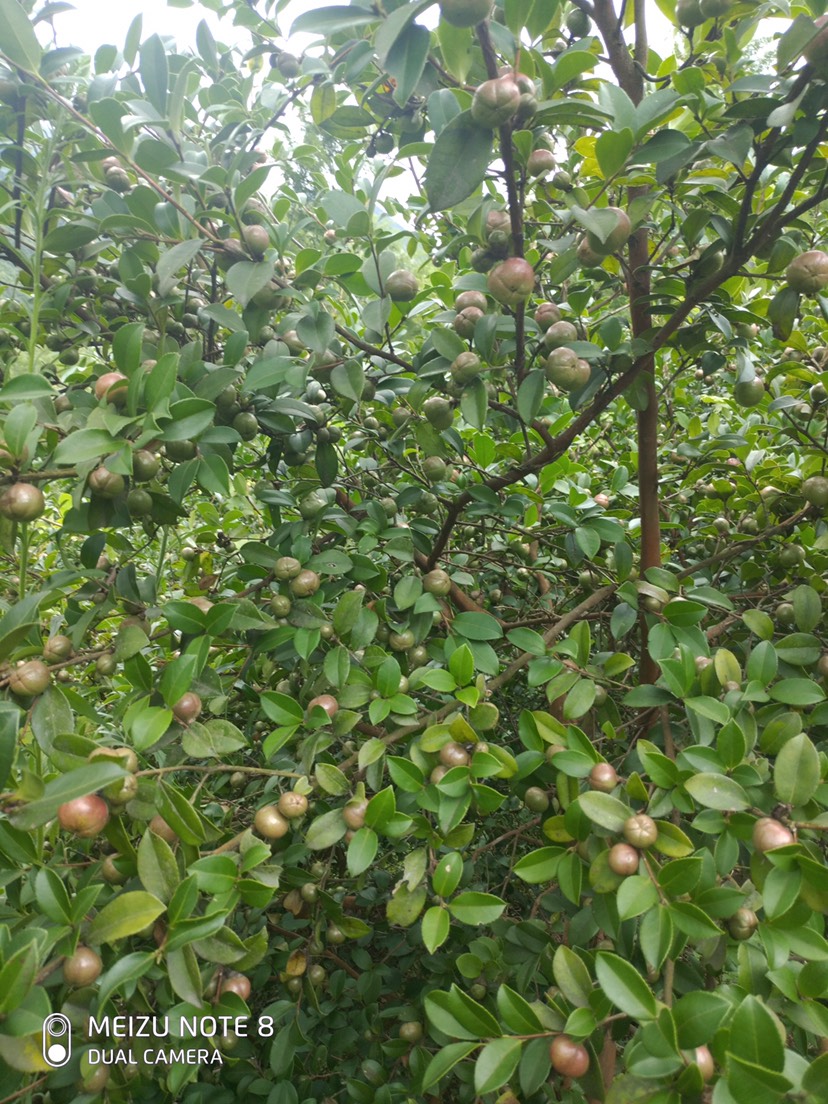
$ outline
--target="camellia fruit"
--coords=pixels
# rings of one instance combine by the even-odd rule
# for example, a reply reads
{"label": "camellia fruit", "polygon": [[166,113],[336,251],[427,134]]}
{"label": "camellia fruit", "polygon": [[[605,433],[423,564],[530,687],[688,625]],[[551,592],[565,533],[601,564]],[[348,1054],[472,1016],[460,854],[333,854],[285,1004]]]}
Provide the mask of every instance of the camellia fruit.
{"label": "camellia fruit", "polygon": [[497,301],[506,306],[515,307],[527,300],[534,290],[535,276],[533,267],[524,258],[512,257],[495,266],[487,276],[487,285],[490,293]]}
{"label": "camellia fruit", "polygon": [[296,558],[289,556],[284,556],[277,559],[274,565],[273,572],[275,577],[280,580],[289,580],[294,578],[299,575],[302,570],[301,562]]}
{"label": "camellia fruit", "polygon": [[557,1035],[550,1045],[549,1052],[551,1062],[554,1069],[563,1076],[573,1078],[578,1078],[582,1076],[588,1071],[590,1063],[589,1054],[585,1047],[574,1042],[568,1035]]}
{"label": "camellia fruit", "polygon": [[658,828],[655,821],[649,816],[645,814],[637,814],[628,818],[624,823],[622,830],[625,840],[635,847],[645,849],[653,845],[658,837]]}
{"label": "camellia fruit", "polygon": [[485,81],[476,88],[471,105],[471,115],[475,123],[484,128],[493,130],[508,122],[517,114],[521,100],[521,90],[511,74]]}
{"label": "camellia fruit", "polygon": [[548,809],[550,803],[549,798],[544,790],[536,786],[532,786],[527,789],[524,795],[524,804],[531,812],[542,813]]}
{"label": "camellia fruit", "polygon": [[465,384],[470,382],[478,376],[482,370],[482,364],[480,358],[474,352],[468,351],[458,355],[450,366],[450,372],[453,380],[460,384]]}
{"label": "camellia fruit", "polygon": [[74,953],[65,960],[63,966],[64,978],[68,984],[77,987],[90,985],[99,977],[102,971],[102,961],[99,955],[90,947],[83,945],[78,945]]}
{"label": "camellia fruit", "polygon": [[434,596],[443,597],[447,596],[451,590],[451,579],[447,572],[438,568],[430,571],[423,576],[423,587],[426,592]]}
{"label": "camellia fruit", "polygon": [[298,818],[302,816],[307,812],[308,806],[308,800],[306,796],[294,791],[288,791],[281,795],[278,802],[278,810],[285,819],[289,820]]}
{"label": "camellia fruit", "polygon": [[468,752],[459,744],[454,741],[449,741],[440,748],[439,757],[442,764],[448,767],[463,766],[467,765],[470,760]]}
{"label": "camellia fruit", "polygon": [[111,471],[102,464],[88,475],[87,482],[90,492],[99,497],[107,499],[113,499],[123,492],[125,488],[125,479],[119,474]]}
{"label": "camellia fruit", "polygon": [[289,831],[289,822],[279,811],[276,806],[267,805],[258,809],[254,817],[254,829],[262,836],[267,839],[280,839]]}
{"label": "camellia fruit", "polygon": [[617,773],[611,764],[602,762],[595,765],[590,772],[588,779],[590,788],[599,792],[610,793],[618,783],[618,777]]}
{"label": "camellia fruit", "polygon": [[609,850],[608,863],[610,870],[620,876],[628,876],[637,872],[639,866],[640,856],[636,848],[627,843],[617,843]]}
{"label": "camellia fruit", "polygon": [[385,293],[395,302],[408,302],[415,298],[419,291],[419,282],[414,274],[408,270],[400,269],[391,273],[385,281]]}
{"label": "camellia fruit", "polygon": [[760,403],[765,393],[765,386],[763,380],[759,377],[754,377],[754,379],[747,381],[741,381],[736,384],[734,390],[734,398],[738,406],[745,408],[752,408]]}
{"label": "camellia fruit", "polygon": [[355,799],[348,802],[343,809],[343,818],[348,828],[356,831],[364,826],[368,801]]}
{"label": "camellia fruit", "polygon": [[470,28],[490,17],[493,6],[493,0],[439,0],[440,15],[443,20],[452,26],[460,28]]}
{"label": "camellia fruit", "polygon": [[40,660],[33,659],[21,663],[10,671],[8,685],[11,692],[21,697],[34,697],[44,692],[51,683],[51,673],[47,665]]}
{"label": "camellia fruit", "polygon": [[753,935],[758,926],[758,918],[753,910],[744,907],[739,909],[727,920],[727,926],[730,934],[736,941],[746,941]]}
{"label": "camellia fruit", "polygon": [[454,419],[454,411],[449,401],[441,396],[430,396],[423,404],[423,412],[428,422],[436,429],[441,431],[450,428]]}
{"label": "camellia fruit", "polygon": [[697,1066],[704,1082],[708,1082],[713,1076],[715,1072],[715,1065],[713,1057],[708,1047],[703,1045],[695,1048],[691,1053],[691,1059]]}
{"label": "camellia fruit", "polygon": [[149,830],[171,844],[178,840],[178,835],[172,827],[163,817],[157,814],[151,818],[148,826]]}
{"label": "camellia fruit", "polygon": [[187,725],[196,720],[202,710],[202,702],[200,696],[193,692],[186,692],[172,707],[173,714],[176,720],[183,725]]}
{"label": "camellia fruit", "polygon": [[806,295],[815,295],[828,286],[828,253],[821,250],[811,250],[802,253],[793,260],[788,266],[785,273],[787,283],[793,290]]}
{"label": "camellia fruit", "polygon": [[757,851],[764,853],[792,844],[794,840],[794,836],[788,828],[776,819],[769,817],[762,817],[755,822],[752,833],[752,842]]}
{"label": "camellia fruit", "polygon": [[534,313],[534,319],[537,324],[543,331],[561,319],[561,311],[558,305],[549,301],[540,304],[536,309]]}
{"label": "camellia fruit", "polygon": [[527,173],[531,176],[538,177],[555,170],[556,166],[556,162],[553,153],[549,150],[541,148],[534,150],[530,155],[527,162]]}
{"label": "camellia fruit", "polygon": [[828,477],[819,475],[815,475],[807,478],[802,484],[801,489],[802,495],[809,504],[820,507],[824,507],[828,505]]}
{"label": "camellia fruit", "polygon": [[601,210],[611,212],[615,217],[615,226],[610,232],[607,238],[603,241],[591,232],[587,232],[586,239],[589,249],[601,256],[606,256],[616,252],[625,245],[630,236],[632,227],[629,217],[623,209],[616,207],[608,207]]}
{"label": "camellia fruit", "polygon": [[0,496],[0,515],[12,521],[27,522],[37,519],[45,512],[45,499],[40,489],[32,484],[22,482],[18,482],[7,488]]}
{"label": "camellia fruit", "polygon": [[119,372],[114,371],[102,374],[95,382],[95,396],[100,401],[106,401],[118,406],[125,405],[129,381],[126,376]]}
{"label": "camellia fruit", "polygon": [[71,639],[67,636],[62,634],[55,634],[46,641],[43,648],[43,656],[46,661],[50,663],[55,663],[69,658],[73,653],[73,647]]}
{"label": "camellia fruit", "polygon": [[251,982],[245,975],[236,973],[227,976],[222,979],[219,989],[219,996],[228,993],[234,993],[240,997],[245,1001],[250,997],[252,990]]}
{"label": "camellia fruit", "polygon": [[61,828],[72,833],[81,838],[91,838],[97,835],[107,824],[110,814],[108,805],[102,798],[96,795],[87,795],[70,800],[58,807],[57,816]]}
{"label": "camellia fruit", "polygon": [[588,382],[590,375],[589,365],[580,359],[574,351],[567,347],[561,347],[552,351],[544,362],[544,371],[547,379],[563,391],[567,392],[581,388]]}
{"label": "camellia fruit", "polygon": [[459,293],[455,299],[454,308],[458,313],[470,307],[478,308],[483,313],[487,308],[487,298],[483,292],[474,290],[468,290]]}
{"label": "camellia fruit", "polygon": [[692,28],[700,25],[705,22],[705,16],[701,8],[700,0],[677,0],[676,9],[675,13],[677,22],[680,26],[687,28]]}
{"label": "camellia fruit", "polygon": [[297,597],[307,597],[315,593],[321,585],[321,578],[316,572],[309,569],[303,569],[289,582],[290,591]]}
{"label": "camellia fruit", "polygon": [[333,695],[327,694],[321,694],[311,699],[308,703],[308,712],[316,708],[320,708],[327,714],[329,718],[333,718],[339,709],[339,705],[338,701]]}
{"label": "camellia fruit", "polygon": [[550,325],[544,334],[542,340],[543,345],[549,349],[554,349],[569,345],[569,343],[578,339],[578,332],[576,327],[572,323],[562,320],[557,321]]}
{"label": "camellia fruit", "polygon": [[455,331],[458,335],[464,338],[469,339],[474,336],[476,325],[480,318],[484,317],[484,311],[477,307],[467,307],[460,311],[454,319],[452,324]]}

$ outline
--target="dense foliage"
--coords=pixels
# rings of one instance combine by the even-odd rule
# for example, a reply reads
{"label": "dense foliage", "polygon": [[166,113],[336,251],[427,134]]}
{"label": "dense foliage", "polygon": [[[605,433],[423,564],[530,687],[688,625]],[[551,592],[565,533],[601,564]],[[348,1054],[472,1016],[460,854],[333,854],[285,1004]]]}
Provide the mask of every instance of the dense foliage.
{"label": "dense foliage", "polygon": [[[614,8],[610,0],[389,0],[310,9],[282,29],[279,1],[207,0],[251,47],[226,47],[200,21],[186,49],[132,25],[124,45],[102,45],[91,58],[60,41],[61,3],[0,0],[0,556],[0,885],[0,1101],[404,1102],[813,1103],[828,1101],[827,598],[828,265],[821,208],[828,196],[828,37],[816,4],[657,0],[676,35],[655,47],[644,0]],[[118,1015],[169,1017],[171,1038],[96,1039],[88,1020]],[[40,1050],[44,1017],[57,1011],[76,1027],[70,1062],[50,1070]],[[763,68],[751,46],[770,15],[785,17]],[[157,1060],[158,1045],[205,1048],[210,1061]],[[196,1040],[185,1038],[180,1017],[201,1020]],[[232,1017],[231,1031],[212,1032],[208,1017]]]}

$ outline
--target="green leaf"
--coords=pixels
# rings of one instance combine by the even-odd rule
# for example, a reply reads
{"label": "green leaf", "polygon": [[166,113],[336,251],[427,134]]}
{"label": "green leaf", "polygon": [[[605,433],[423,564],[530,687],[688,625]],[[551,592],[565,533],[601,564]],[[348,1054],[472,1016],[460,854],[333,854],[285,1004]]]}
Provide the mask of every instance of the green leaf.
{"label": "green leaf", "polygon": [[819,754],[811,740],[804,732],[789,739],[777,756],[773,773],[775,794],[780,801],[796,806],[803,805],[812,798],[820,782],[821,770]]}
{"label": "green leaf", "polygon": [[0,0],[0,52],[6,54],[12,62],[33,72],[38,71],[42,51],[30,20],[18,0]]}
{"label": "green leaf", "polygon": [[168,76],[167,57],[164,45],[159,35],[153,34],[142,43],[140,50],[140,74],[148,98],[162,119],[166,116],[167,104]]}
{"label": "green leaf", "polygon": [[547,382],[544,372],[539,370],[532,370],[526,376],[521,383],[517,393],[517,406],[518,412],[523,421],[528,424],[532,422],[541,406],[547,392]]}
{"label": "green leaf", "polygon": [[37,943],[31,942],[10,955],[0,971],[0,1014],[6,1015],[21,1005],[34,983],[39,965]]}
{"label": "green leaf", "polygon": [[588,1007],[590,1002],[590,995],[593,990],[593,984],[586,966],[582,960],[574,951],[564,944],[560,944],[556,949],[552,965],[554,978],[556,983],[567,1000],[576,1007]]}
{"label": "green leaf", "polygon": [[340,809],[336,809],[325,813],[313,820],[305,832],[305,846],[312,850],[322,850],[333,846],[345,835],[347,828]]}
{"label": "green leaf", "polygon": [[506,906],[506,902],[492,894],[475,892],[464,892],[449,903],[449,909],[453,917],[461,922],[473,925],[488,924],[499,918]]}
{"label": "green leaf", "polygon": [[349,873],[355,877],[362,873],[369,868],[376,855],[378,847],[378,837],[372,829],[367,827],[359,828],[349,842],[346,861]]}
{"label": "green leaf", "polygon": [[418,918],[426,902],[427,892],[425,886],[419,886],[411,892],[406,884],[401,884],[386,904],[386,916],[389,923],[404,927],[410,927]]}
{"label": "green leaf", "polygon": [[168,843],[154,832],[148,829],[144,834],[138,848],[137,862],[139,878],[145,889],[163,902],[168,903],[172,898],[181,881],[175,857]]}
{"label": "green leaf", "polygon": [[476,1093],[481,1095],[498,1089],[509,1080],[517,1066],[521,1056],[522,1040],[517,1038],[505,1037],[491,1041],[484,1046],[477,1058],[475,1065],[474,1083]]}
{"label": "green leaf", "polygon": [[425,176],[426,195],[432,212],[445,210],[458,204],[473,194],[483,181],[492,156],[494,135],[492,131],[477,126],[472,120],[470,111],[463,111],[449,122],[440,133],[429,156]]}
{"label": "green leaf", "polygon": [[98,429],[83,429],[71,433],[58,444],[53,457],[54,463],[58,466],[72,466],[94,459],[98,459],[122,447],[127,443],[111,436],[108,432]]}
{"label": "green leaf", "polygon": [[471,1043],[462,1042],[449,1044],[438,1051],[430,1061],[422,1077],[421,1087],[424,1092],[435,1086],[451,1069],[475,1050],[478,1046],[477,1042]]}
{"label": "green leaf", "polygon": [[604,131],[598,138],[595,144],[595,155],[603,176],[608,179],[615,175],[624,165],[633,147],[634,141],[632,132],[628,128],[624,128],[619,131],[609,130]]}
{"label": "green leaf", "polygon": [[809,679],[800,679],[792,678],[783,680],[770,687],[769,694],[772,699],[787,705],[802,707],[817,704],[825,700],[825,695],[822,689],[814,682]]}
{"label": "green leaf", "polygon": [[521,857],[513,868],[513,873],[529,884],[540,884],[553,881],[556,875],[558,864],[564,852],[560,847],[545,847],[533,851]]}
{"label": "green leaf", "polygon": [[[393,96],[398,104],[405,105],[415,90],[423,73],[428,55],[430,40],[430,34],[427,28],[411,22],[388,50],[384,60],[385,71],[398,83]],[[387,19],[382,30],[391,20]]]}
{"label": "green leaf", "polygon": [[625,822],[632,814],[631,809],[617,798],[609,794],[590,791],[580,795],[578,799],[578,805],[584,814],[593,822],[615,833],[620,832]]}
{"label": "green leaf", "polygon": [[749,1062],[734,1054],[727,1053],[727,1087],[737,1104],[776,1104],[784,1099],[792,1085],[791,1081],[783,1075],[758,1064]]}
{"label": "green leaf", "polygon": [[540,1032],[541,1024],[537,1014],[530,1004],[519,994],[506,984],[499,986],[496,999],[498,1011],[505,1024],[513,1031],[519,1034],[530,1034]]}
{"label": "green leaf", "polygon": [[273,261],[241,261],[234,264],[228,269],[225,277],[228,290],[233,298],[244,308],[256,294],[268,285],[275,272],[275,266]]}
{"label": "green leaf", "polygon": [[188,756],[198,759],[213,758],[222,759],[245,746],[247,742],[242,732],[230,722],[222,718],[213,718],[204,723],[192,722],[186,727],[182,740],[182,747]]}
{"label": "green leaf", "polygon": [[702,990],[694,990],[681,997],[673,1008],[673,1015],[677,1030],[679,1047],[688,1049],[703,1045],[710,1041],[730,1011],[730,1005],[725,999],[715,993]]}
{"label": "green leaf", "polygon": [[142,891],[134,891],[121,894],[108,904],[94,917],[87,930],[86,937],[90,944],[112,943],[139,932],[156,920],[165,910],[164,903],[152,894]]}
{"label": "green leaf", "polygon": [[458,852],[450,852],[440,860],[432,875],[432,888],[440,897],[449,897],[457,887],[463,872],[463,858]]}
{"label": "green leaf", "polygon": [[361,8],[347,5],[333,5],[313,9],[299,15],[292,24],[290,34],[311,33],[330,35],[342,31],[350,31],[356,27],[376,22],[380,19],[379,15]]}
{"label": "green leaf", "polygon": [[685,788],[698,804],[708,808],[726,811],[739,811],[749,808],[751,803],[743,788],[736,782],[727,776],[710,772],[700,772],[686,781]]}
{"label": "green leaf", "polygon": [[605,952],[599,952],[596,957],[596,975],[603,992],[616,1007],[635,1019],[645,1021],[656,1018],[658,1010],[658,1003],[648,984],[633,965],[616,955]]}
{"label": "green leaf", "polygon": [[484,1007],[475,1001],[453,984],[448,992],[438,991],[432,992],[425,998],[425,1008],[428,1019],[437,1030],[450,1037],[462,1039],[498,1038],[502,1033],[496,1020]]}
{"label": "green leaf", "polygon": [[433,954],[448,938],[450,927],[450,920],[448,912],[440,906],[433,906],[425,912],[422,921],[422,934],[423,942],[429,954]]}
{"label": "green leaf", "polygon": [[[489,614],[473,612],[462,612],[456,616],[452,624],[453,630],[466,639],[476,641],[488,641],[500,639],[504,633],[498,621]],[[455,676],[457,682],[462,685],[462,681]]]}

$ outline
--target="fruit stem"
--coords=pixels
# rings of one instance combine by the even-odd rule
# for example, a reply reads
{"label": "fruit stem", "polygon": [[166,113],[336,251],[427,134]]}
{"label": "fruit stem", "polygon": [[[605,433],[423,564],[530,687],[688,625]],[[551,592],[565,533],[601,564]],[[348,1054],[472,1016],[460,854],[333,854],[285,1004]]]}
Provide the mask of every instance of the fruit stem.
{"label": "fruit stem", "polygon": [[19,574],[18,599],[21,600],[25,597],[28,565],[29,541],[29,527],[28,522],[21,522],[20,527],[20,555]]}
{"label": "fruit stem", "polygon": [[166,554],[166,550],[168,537],[168,526],[162,526],[160,543],[156,570],[155,591],[155,599],[158,600],[163,565]]}

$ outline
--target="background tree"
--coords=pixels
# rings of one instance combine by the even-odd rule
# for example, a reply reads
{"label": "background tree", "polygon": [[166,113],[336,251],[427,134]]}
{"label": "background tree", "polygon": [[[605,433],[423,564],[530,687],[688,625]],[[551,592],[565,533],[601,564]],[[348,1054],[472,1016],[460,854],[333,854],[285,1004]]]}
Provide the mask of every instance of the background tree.
{"label": "background tree", "polygon": [[[36,30],[61,10],[0,0],[0,101],[3,613],[0,619],[0,852],[5,896],[0,937],[0,1100],[117,1100],[420,1101],[824,1101],[828,1082],[825,689],[826,446],[828,255],[820,249],[826,174],[826,31],[818,10],[795,4],[767,73],[747,49],[777,5],[678,0],[676,51],[649,41],[645,5],[453,0],[331,6],[301,14],[291,30],[313,40],[302,56],[279,27],[280,5],[236,3],[226,10],[251,36],[246,55],[217,41],[202,21],[184,52],[134,22],[122,47],[41,47]],[[179,1016],[250,1016],[248,1031],[196,1039],[222,1062],[153,1061],[159,1040],[132,1039],[133,1061],[98,1062],[86,1030],[89,1014],[168,1015],[180,1046]],[[41,1054],[42,1020],[61,1010],[78,1026],[70,1063],[50,1072]]]}

